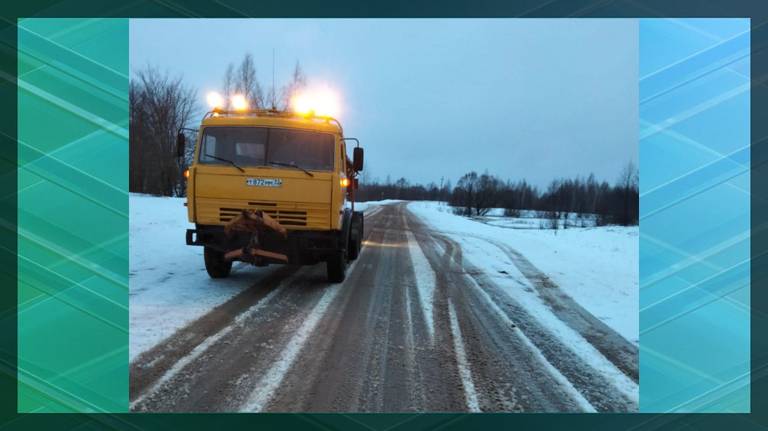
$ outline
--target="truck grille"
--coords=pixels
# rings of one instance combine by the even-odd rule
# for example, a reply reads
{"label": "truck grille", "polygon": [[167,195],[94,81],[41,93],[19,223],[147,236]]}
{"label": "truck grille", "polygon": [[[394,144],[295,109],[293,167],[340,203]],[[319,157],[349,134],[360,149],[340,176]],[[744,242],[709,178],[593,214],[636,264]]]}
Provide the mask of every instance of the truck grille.
{"label": "truck grille", "polygon": [[243,200],[208,198],[197,198],[194,207],[196,223],[201,224],[222,225],[236,217],[244,210],[262,210],[274,218],[281,224],[290,229],[302,230],[327,229],[331,226],[331,211],[328,203],[296,202],[289,202],[258,200]]}
{"label": "truck grille", "polygon": [[307,226],[307,212],[300,210],[293,210],[281,209],[274,203],[249,202],[248,208],[220,208],[219,215],[220,222],[228,222],[239,215],[245,209],[259,209],[273,218],[279,223],[284,226]]}

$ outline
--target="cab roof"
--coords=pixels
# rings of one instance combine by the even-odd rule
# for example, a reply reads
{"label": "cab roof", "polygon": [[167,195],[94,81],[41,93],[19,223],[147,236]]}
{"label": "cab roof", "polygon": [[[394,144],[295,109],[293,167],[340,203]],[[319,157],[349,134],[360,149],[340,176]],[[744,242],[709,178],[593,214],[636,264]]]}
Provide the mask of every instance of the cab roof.
{"label": "cab roof", "polygon": [[316,131],[343,135],[343,130],[339,121],[331,117],[303,116],[290,112],[267,110],[259,110],[257,111],[212,111],[206,114],[202,122],[202,126],[252,126],[292,128]]}

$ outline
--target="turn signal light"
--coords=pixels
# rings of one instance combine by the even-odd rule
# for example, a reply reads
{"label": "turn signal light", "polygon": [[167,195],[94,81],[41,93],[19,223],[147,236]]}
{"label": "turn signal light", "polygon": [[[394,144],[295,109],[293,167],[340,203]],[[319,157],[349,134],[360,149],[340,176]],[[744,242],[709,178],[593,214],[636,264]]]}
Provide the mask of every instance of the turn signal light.
{"label": "turn signal light", "polygon": [[187,179],[188,179],[190,174],[189,169],[185,169],[183,173],[184,178]]}
{"label": "turn signal light", "polygon": [[342,178],[341,177],[340,182],[341,187],[348,187],[350,184],[350,180],[347,178]]}

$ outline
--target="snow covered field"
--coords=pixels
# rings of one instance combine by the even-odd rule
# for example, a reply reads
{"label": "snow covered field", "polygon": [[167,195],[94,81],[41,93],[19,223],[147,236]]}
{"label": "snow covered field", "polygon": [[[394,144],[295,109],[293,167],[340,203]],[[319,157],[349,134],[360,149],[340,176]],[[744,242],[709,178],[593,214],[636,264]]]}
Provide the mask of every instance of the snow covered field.
{"label": "snow covered field", "polygon": [[[485,216],[475,217],[473,219],[490,225],[504,227],[519,229],[538,229],[547,228],[552,225],[552,220],[545,218],[541,212],[530,210],[520,210],[518,216],[505,216],[505,212],[503,208],[492,208]],[[567,219],[567,226],[565,218],[558,220],[558,224],[559,228],[583,227],[595,227],[596,223],[596,217],[590,214],[586,214],[580,217],[575,213],[569,213]]]}
{"label": "snow covered field", "polygon": [[[260,268],[236,262],[229,278],[214,280],[209,278],[204,268],[202,247],[187,246],[185,242],[186,229],[195,227],[187,219],[186,199],[130,194],[129,294],[130,334],[129,356],[130,360],[171,335],[176,331],[260,280],[279,268],[279,265]],[[355,209],[365,211],[381,204],[380,202],[357,203]]]}
{"label": "snow covered field", "polygon": [[[638,344],[639,306],[639,227],[620,227],[614,226],[579,228],[569,228],[565,230],[550,230],[534,229],[527,223],[531,218],[511,219],[492,212],[489,217],[475,219],[454,215],[450,207],[443,203],[433,202],[411,202],[408,207],[411,211],[435,230],[444,232],[461,244],[465,258],[490,274],[507,274],[516,270],[507,255],[500,249],[489,245],[487,239],[506,245],[519,252],[563,289],[579,304],[633,343]],[[546,308],[534,292],[523,289],[513,289],[518,298],[532,308]]]}

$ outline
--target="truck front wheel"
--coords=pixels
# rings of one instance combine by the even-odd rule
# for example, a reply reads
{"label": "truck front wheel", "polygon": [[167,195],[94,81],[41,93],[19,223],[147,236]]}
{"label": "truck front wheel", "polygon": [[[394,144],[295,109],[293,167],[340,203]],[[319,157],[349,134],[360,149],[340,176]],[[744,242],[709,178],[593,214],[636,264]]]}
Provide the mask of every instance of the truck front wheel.
{"label": "truck front wheel", "polygon": [[208,247],[204,247],[204,258],[206,270],[211,278],[225,278],[229,276],[232,266],[232,261],[224,258],[224,253]]}
{"label": "truck front wheel", "polygon": [[343,282],[345,278],[346,268],[347,263],[345,253],[340,251],[335,253],[328,258],[326,263],[327,267],[327,273],[328,281],[332,283],[339,283]]}

